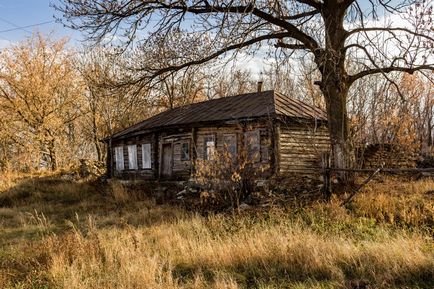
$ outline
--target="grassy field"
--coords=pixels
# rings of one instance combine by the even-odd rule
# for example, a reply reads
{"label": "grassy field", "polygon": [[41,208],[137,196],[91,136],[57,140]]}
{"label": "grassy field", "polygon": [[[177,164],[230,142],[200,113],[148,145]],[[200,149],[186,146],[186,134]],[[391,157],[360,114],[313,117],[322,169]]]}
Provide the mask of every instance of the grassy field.
{"label": "grassy field", "polygon": [[151,200],[144,198],[137,190],[132,193],[119,183],[108,184],[62,180],[54,176],[28,176],[24,177],[4,176],[0,182],[0,288],[434,288],[434,249],[433,245],[434,203],[434,180],[405,181],[395,178],[373,181],[354,200],[349,208],[341,208],[337,197],[329,203],[314,203],[304,206],[289,204],[285,207],[245,211],[240,214],[210,214],[206,216],[167,205],[158,206]]}

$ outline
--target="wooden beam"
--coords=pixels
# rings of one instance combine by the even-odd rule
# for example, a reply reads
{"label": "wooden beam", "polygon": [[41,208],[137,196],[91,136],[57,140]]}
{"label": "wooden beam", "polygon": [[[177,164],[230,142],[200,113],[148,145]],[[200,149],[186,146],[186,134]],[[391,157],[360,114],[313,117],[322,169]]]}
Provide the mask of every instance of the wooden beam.
{"label": "wooden beam", "polygon": [[159,179],[160,175],[160,169],[159,171],[160,166],[159,153],[159,137],[158,133],[154,133],[153,136],[153,157],[154,171],[154,175],[156,179]]}
{"label": "wooden beam", "polygon": [[191,171],[191,175],[194,175],[195,173],[195,166],[197,158],[197,128],[193,127],[192,126],[191,133],[191,152],[190,163],[191,161],[190,167]]}
{"label": "wooden beam", "polygon": [[273,163],[274,169],[274,174],[277,175],[280,173],[280,164],[281,160],[280,157],[281,153],[280,146],[280,134],[281,136],[280,122],[276,122],[274,125],[273,134],[274,149],[273,153],[274,157],[274,165]]}

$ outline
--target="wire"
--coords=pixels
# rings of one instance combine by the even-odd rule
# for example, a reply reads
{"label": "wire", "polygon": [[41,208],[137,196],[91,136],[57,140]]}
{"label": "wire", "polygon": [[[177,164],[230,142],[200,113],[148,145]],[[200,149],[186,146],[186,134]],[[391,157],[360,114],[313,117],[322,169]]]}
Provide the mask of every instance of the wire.
{"label": "wire", "polygon": [[22,28],[18,25],[10,21],[9,21],[6,19],[0,17],[0,21],[1,21],[5,23],[9,24],[15,27],[16,28],[28,33],[31,34],[31,32],[23,28]]}
{"label": "wire", "polygon": [[52,23],[56,21],[52,20],[51,21],[47,21],[34,24],[25,26],[18,27],[10,29],[5,30],[1,30],[0,33],[11,32],[11,31],[22,30],[26,28],[28,28],[42,25]]}

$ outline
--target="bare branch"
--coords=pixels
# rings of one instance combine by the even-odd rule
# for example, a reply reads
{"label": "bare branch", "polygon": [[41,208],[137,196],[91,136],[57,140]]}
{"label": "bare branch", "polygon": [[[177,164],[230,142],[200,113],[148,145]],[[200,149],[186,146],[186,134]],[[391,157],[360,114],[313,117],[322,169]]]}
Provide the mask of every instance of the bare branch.
{"label": "bare branch", "polygon": [[371,32],[380,31],[387,32],[391,33],[396,37],[396,35],[392,33],[394,32],[399,31],[408,33],[409,34],[416,36],[422,37],[434,42],[434,38],[426,34],[418,33],[409,29],[405,28],[397,28],[377,27],[366,27],[361,28],[358,28],[351,30],[347,32],[347,36],[349,36],[356,33],[365,32]]}
{"label": "bare branch", "polygon": [[388,73],[396,71],[401,72],[405,72],[411,74],[412,74],[417,71],[426,70],[430,70],[434,72],[434,64],[430,64],[426,65],[422,65],[415,67],[404,67],[392,66],[381,68],[376,68],[365,70],[353,75],[349,76],[349,82],[352,83],[358,79],[359,79],[368,75],[376,74],[380,73],[385,74],[383,73]]}
{"label": "bare branch", "polygon": [[227,52],[243,48],[262,41],[274,39],[281,39],[288,36],[288,32],[280,32],[282,33],[277,33],[260,36],[255,38],[243,41],[239,43],[228,46],[200,59],[194,60],[178,65],[173,65],[165,67],[152,71],[150,76],[146,77],[142,77],[138,80],[134,82],[136,83],[140,82],[147,78],[149,78],[148,82],[153,79],[159,76],[169,72],[173,72],[178,71],[190,66],[197,65],[205,63],[222,55]]}

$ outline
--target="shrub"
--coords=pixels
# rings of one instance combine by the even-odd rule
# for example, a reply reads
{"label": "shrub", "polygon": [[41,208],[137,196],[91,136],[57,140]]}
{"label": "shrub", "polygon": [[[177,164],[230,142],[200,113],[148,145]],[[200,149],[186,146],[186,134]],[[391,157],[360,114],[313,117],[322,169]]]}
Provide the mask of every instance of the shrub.
{"label": "shrub", "polygon": [[250,195],[255,190],[255,180],[264,172],[265,168],[260,164],[254,162],[248,158],[245,150],[240,151],[236,158],[226,149],[222,152],[214,152],[212,160],[197,160],[195,164],[195,180],[219,202],[223,204],[230,204],[232,208],[239,208],[240,203]]}

